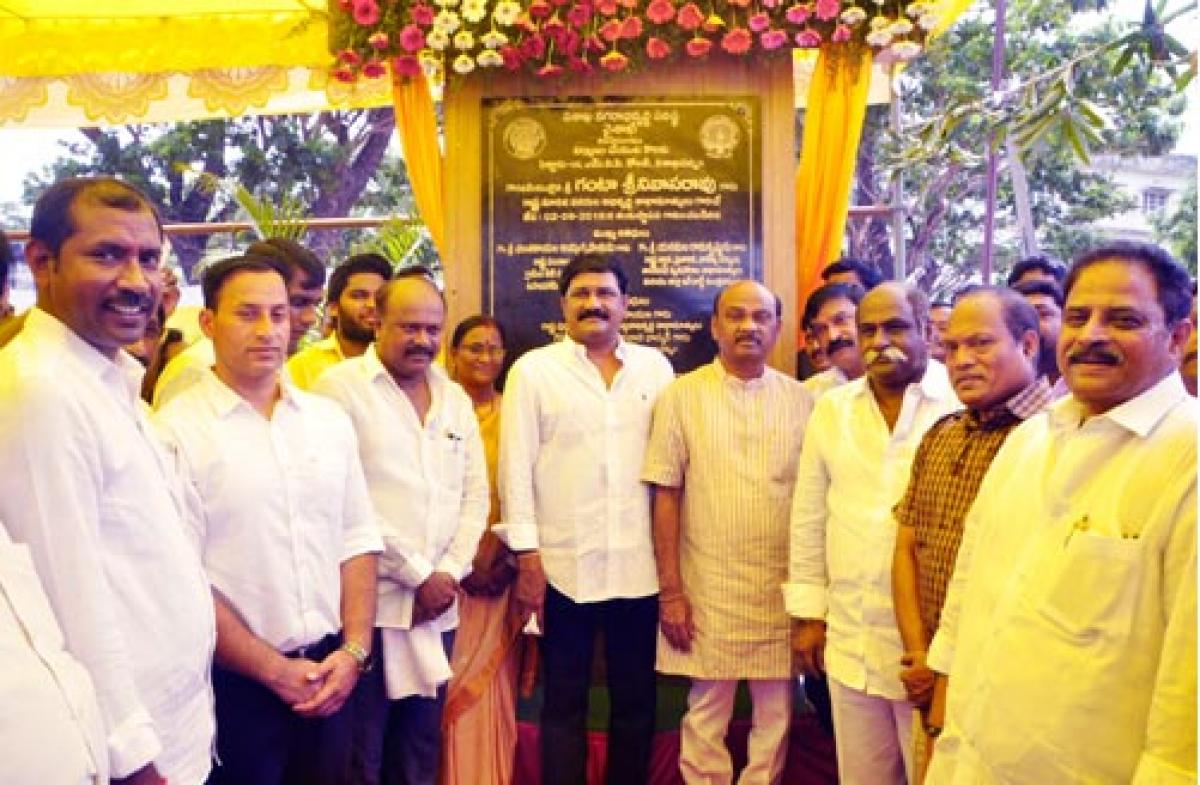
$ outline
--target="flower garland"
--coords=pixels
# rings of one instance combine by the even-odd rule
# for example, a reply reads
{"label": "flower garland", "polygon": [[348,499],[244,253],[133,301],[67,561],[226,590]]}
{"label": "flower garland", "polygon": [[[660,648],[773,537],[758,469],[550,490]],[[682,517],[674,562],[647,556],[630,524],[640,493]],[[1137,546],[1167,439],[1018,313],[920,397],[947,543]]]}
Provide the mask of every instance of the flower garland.
{"label": "flower garland", "polygon": [[533,0],[330,0],[332,76],[343,82],[382,77],[390,71],[402,79],[424,73],[435,81],[484,69],[523,71],[546,79],[572,73],[623,72],[658,61],[703,59],[716,56],[739,58],[771,56],[795,47],[813,49],[828,45],[869,46],[880,60],[912,60],[922,51],[926,36],[940,21],[936,0]]}

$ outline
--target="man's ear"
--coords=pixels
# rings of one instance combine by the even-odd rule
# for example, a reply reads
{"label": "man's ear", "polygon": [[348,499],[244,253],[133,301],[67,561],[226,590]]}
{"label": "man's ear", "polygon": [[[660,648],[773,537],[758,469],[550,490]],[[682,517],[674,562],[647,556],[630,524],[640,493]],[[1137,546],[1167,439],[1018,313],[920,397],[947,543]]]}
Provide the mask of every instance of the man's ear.
{"label": "man's ear", "polygon": [[198,315],[198,320],[202,333],[211,340],[213,338],[214,328],[215,312],[211,309],[203,308]]}
{"label": "man's ear", "polygon": [[1024,356],[1032,362],[1036,363],[1039,358],[1037,356],[1041,346],[1041,337],[1037,330],[1026,330],[1023,334],[1019,343],[1020,350]]}
{"label": "man's ear", "polygon": [[26,242],[24,252],[25,260],[34,277],[35,283],[39,291],[44,290],[52,267],[56,262],[54,255],[44,241],[32,238]]}

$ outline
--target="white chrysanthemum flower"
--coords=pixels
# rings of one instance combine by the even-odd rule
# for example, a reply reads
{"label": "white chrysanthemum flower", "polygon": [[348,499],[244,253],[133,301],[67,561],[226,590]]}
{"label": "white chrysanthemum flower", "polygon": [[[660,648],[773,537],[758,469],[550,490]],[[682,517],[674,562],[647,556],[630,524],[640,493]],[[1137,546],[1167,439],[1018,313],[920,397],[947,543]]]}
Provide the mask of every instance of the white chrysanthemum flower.
{"label": "white chrysanthemum flower", "polygon": [[442,8],[453,8],[459,4],[459,0],[435,0],[437,5]]}
{"label": "white chrysanthemum flower", "polygon": [[909,20],[901,18],[894,21],[887,29],[895,36],[904,35],[912,31],[913,25]]}
{"label": "white chrysanthemum flower", "polygon": [[453,62],[453,70],[460,75],[465,75],[475,70],[476,64],[474,58],[469,55],[464,53],[459,55]]}
{"label": "white chrysanthemum flower", "polygon": [[510,26],[514,24],[521,12],[521,6],[512,0],[501,0],[493,10],[493,18],[500,26]]}
{"label": "white chrysanthemum flower", "polygon": [[474,24],[481,22],[487,16],[487,4],[482,0],[464,0],[460,10],[462,17],[468,22]]}
{"label": "white chrysanthemum flower", "polygon": [[441,32],[448,36],[451,35],[461,27],[461,20],[457,13],[449,10],[443,10],[435,16],[432,26],[433,30]]}
{"label": "white chrysanthemum flower", "polygon": [[509,42],[509,38],[502,32],[495,30],[491,30],[482,35],[480,40],[484,47],[488,49],[498,49]]}
{"label": "white chrysanthemum flower", "polygon": [[928,3],[917,1],[908,5],[905,10],[907,15],[911,17],[916,18],[927,12]]}
{"label": "white chrysanthemum flower", "polygon": [[922,47],[919,43],[911,41],[901,41],[891,45],[890,52],[898,59],[904,61],[908,61],[917,57],[922,52]]}
{"label": "white chrysanthemum flower", "polygon": [[475,39],[472,32],[464,29],[455,34],[453,41],[454,47],[459,50],[467,50],[472,49],[475,45]]}
{"label": "white chrysanthemum flower", "polygon": [[940,21],[940,17],[936,14],[932,13],[928,13],[920,17],[918,24],[922,29],[927,31],[932,30],[937,27]]}
{"label": "white chrysanthemum flower", "polygon": [[876,30],[868,33],[865,39],[869,45],[877,47],[884,47],[891,43],[893,36],[885,29],[883,30]]}
{"label": "white chrysanthemum flower", "polygon": [[498,52],[493,49],[484,49],[476,58],[476,62],[481,67],[498,67],[504,65],[504,59]]}
{"label": "white chrysanthemum flower", "polygon": [[867,15],[865,10],[857,6],[853,6],[844,10],[840,16],[842,22],[851,26],[856,25],[863,21]]}
{"label": "white chrysanthemum flower", "polygon": [[450,44],[450,38],[448,34],[440,30],[433,29],[426,35],[426,46],[433,50],[441,51],[446,49]]}
{"label": "white chrysanthemum flower", "polygon": [[893,20],[891,18],[884,16],[877,16],[872,18],[869,25],[871,30],[879,30],[884,29],[890,26]]}

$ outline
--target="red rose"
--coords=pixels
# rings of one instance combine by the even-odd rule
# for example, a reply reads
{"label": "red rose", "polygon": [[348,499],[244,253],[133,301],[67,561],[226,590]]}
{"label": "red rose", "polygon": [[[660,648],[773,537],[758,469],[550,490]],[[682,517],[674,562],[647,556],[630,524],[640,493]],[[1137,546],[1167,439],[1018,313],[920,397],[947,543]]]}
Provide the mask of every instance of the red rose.
{"label": "red rose", "polygon": [[641,18],[636,16],[631,16],[625,18],[621,24],[620,29],[620,36],[627,39],[636,39],[642,34],[643,28]]}
{"label": "red rose", "polygon": [[355,51],[351,49],[343,49],[338,54],[338,60],[344,65],[352,67],[359,65],[361,62],[361,56]]}
{"label": "red rose", "polygon": [[608,52],[600,58],[600,65],[605,69],[612,72],[618,72],[623,70],[628,66],[629,60],[625,55],[615,50]]}
{"label": "red rose", "polygon": [[340,67],[333,70],[331,74],[337,81],[345,83],[352,83],[356,81],[356,74],[351,68],[345,67]]}
{"label": "red rose", "polygon": [[393,73],[398,76],[409,77],[414,77],[420,75],[421,69],[420,63],[416,57],[412,55],[403,55],[393,58],[391,62]]}
{"label": "red rose", "polygon": [[666,42],[659,38],[651,36],[647,41],[645,49],[648,57],[656,60],[666,58],[671,52],[671,47]]}
{"label": "red rose", "polygon": [[685,46],[686,53],[693,57],[701,57],[708,53],[712,45],[711,41],[700,36],[696,36],[689,40]]}
{"label": "red rose", "polygon": [[425,39],[424,32],[416,24],[411,24],[404,27],[400,33],[399,42],[402,49],[407,52],[413,53],[422,49],[425,45]]}
{"label": "red rose", "polygon": [[527,37],[521,41],[520,48],[520,53],[524,59],[539,59],[545,54],[545,40],[541,35],[536,34]]}
{"label": "red rose", "polygon": [[665,24],[673,19],[675,15],[675,8],[669,0],[652,0],[646,10],[646,17],[655,24]]}
{"label": "red rose", "polygon": [[581,3],[574,6],[568,10],[566,17],[568,22],[575,27],[581,28],[587,24],[591,19],[594,11],[590,5]]}
{"label": "red rose", "polygon": [[604,16],[614,16],[617,14],[619,7],[616,0],[598,0],[596,7],[600,14]]}
{"label": "red rose", "polygon": [[516,47],[510,44],[502,47],[499,51],[504,61],[504,67],[510,71],[515,71],[519,69],[522,61],[520,52]]}
{"label": "red rose", "polygon": [[680,8],[676,16],[676,24],[685,30],[696,30],[704,21],[705,15],[695,3],[690,2]]}
{"label": "red rose", "polygon": [[545,0],[532,0],[527,8],[529,15],[533,18],[544,18],[550,15],[552,8],[550,4]]}
{"label": "red rose", "polygon": [[599,36],[593,34],[585,39],[584,43],[587,50],[597,53],[607,51],[607,45],[601,40]]}
{"label": "red rose", "polygon": [[536,75],[540,77],[547,78],[560,75],[563,71],[562,66],[548,62],[536,71]]}
{"label": "red rose", "polygon": [[605,41],[610,43],[614,42],[620,38],[622,23],[615,19],[610,19],[603,24],[599,30],[600,37]]}
{"label": "red rose", "polygon": [[371,26],[377,24],[380,19],[380,10],[375,0],[355,0],[353,11],[353,16],[356,23],[362,26]]}
{"label": "red rose", "polygon": [[376,60],[372,60],[363,66],[362,71],[362,75],[366,78],[372,79],[380,77],[386,74],[387,70],[383,63]]}
{"label": "red rose", "polygon": [[736,27],[724,34],[721,40],[721,46],[727,53],[738,55],[743,54],[749,50],[753,43],[753,37],[749,31],[744,28]]}

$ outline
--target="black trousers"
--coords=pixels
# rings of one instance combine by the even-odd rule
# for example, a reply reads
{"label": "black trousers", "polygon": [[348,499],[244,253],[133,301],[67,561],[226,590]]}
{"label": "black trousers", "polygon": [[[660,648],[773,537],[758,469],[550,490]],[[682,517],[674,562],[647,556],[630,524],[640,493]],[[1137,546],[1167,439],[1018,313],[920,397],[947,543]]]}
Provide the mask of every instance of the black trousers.
{"label": "black trousers", "polygon": [[[208,785],[342,785],[348,781],[350,752],[350,713],[346,705],[331,717],[311,719],[299,716],[272,691],[257,681],[214,665],[213,678],[217,732],[217,756],[219,761],[208,778]],[[340,645],[341,636],[331,635],[304,650],[304,656],[319,662]]]}
{"label": "black trousers", "polygon": [[541,760],[543,785],[583,785],[586,780],[586,719],[596,628],[603,629],[611,710],[608,737],[608,760],[605,781],[609,785],[639,785],[647,782],[651,747],[655,724],[655,657],[658,610],[657,595],[633,599],[615,599],[591,603],[577,603],[548,586],[545,603],[545,633],[542,646],[544,682],[544,701],[541,718]]}

